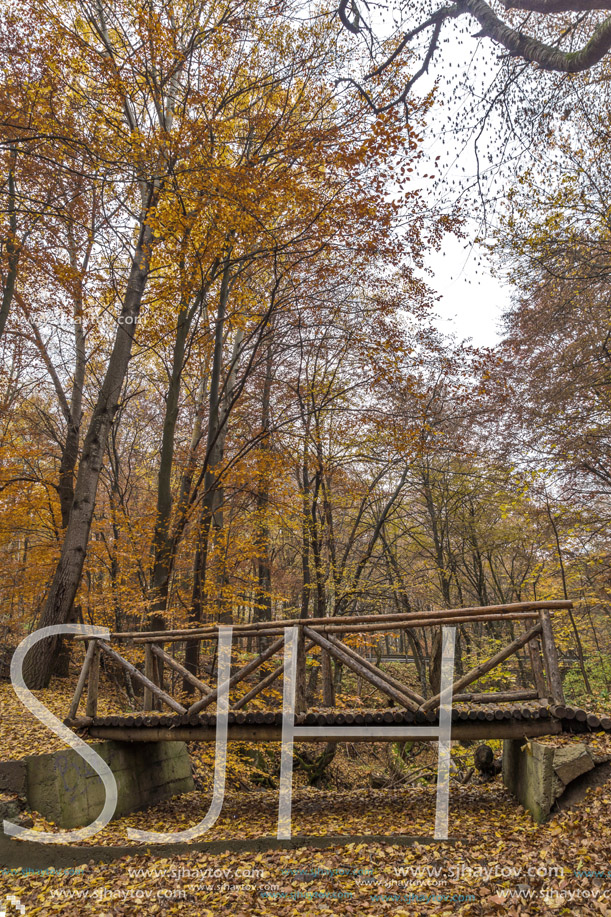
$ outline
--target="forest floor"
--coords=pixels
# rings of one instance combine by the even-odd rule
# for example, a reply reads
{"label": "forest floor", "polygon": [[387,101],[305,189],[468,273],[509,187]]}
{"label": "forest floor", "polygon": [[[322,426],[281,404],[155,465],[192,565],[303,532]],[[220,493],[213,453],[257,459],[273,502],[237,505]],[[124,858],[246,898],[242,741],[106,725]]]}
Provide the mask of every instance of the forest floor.
{"label": "forest floor", "polygon": [[[9,903],[6,916],[55,914],[136,915],[267,915],[419,915],[485,917],[489,915],[574,914],[611,916],[611,781],[589,788],[583,797],[542,825],[536,825],[497,779],[489,783],[451,784],[448,842],[404,846],[391,842],[360,842],[323,849],[205,852],[197,851],[166,857],[155,856],[151,847],[108,863],[91,862],[66,869],[11,869],[0,867],[0,912],[9,894],[17,897],[26,912]],[[385,789],[372,789],[365,781],[373,769],[383,769],[387,749],[369,745],[366,753],[344,747],[333,762],[324,788],[309,787],[296,775],[293,797],[292,835],[407,835],[427,837],[433,833],[436,789],[432,783],[411,784],[400,777]],[[278,797],[277,789],[256,787],[238,750],[230,755],[227,792],[220,818],[200,841],[275,837]],[[160,831],[178,831],[198,822],[208,812],[214,749],[192,747],[198,790],[114,821],[86,845],[128,845],[127,827]],[[0,684],[0,761],[52,751],[64,746],[18,704],[9,684]],[[62,719],[71,693],[68,685],[59,681],[37,696]],[[594,754],[611,754],[608,736],[563,737],[555,742],[587,742]],[[432,746],[425,746],[412,764],[414,774],[435,761]],[[54,827],[34,812],[35,831]],[[474,750],[457,748],[457,768]],[[260,748],[271,759],[270,746]]]}

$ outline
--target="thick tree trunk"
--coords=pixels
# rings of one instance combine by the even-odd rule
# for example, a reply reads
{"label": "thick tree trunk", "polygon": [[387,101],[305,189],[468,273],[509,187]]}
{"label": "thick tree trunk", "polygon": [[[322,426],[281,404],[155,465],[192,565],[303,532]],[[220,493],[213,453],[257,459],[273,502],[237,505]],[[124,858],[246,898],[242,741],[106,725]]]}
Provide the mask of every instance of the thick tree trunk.
{"label": "thick tree trunk", "polygon": [[62,530],[67,529],[74,498],[74,474],[78,459],[80,420],[76,421],[72,417],[68,424],[68,428],[60,462],[58,490],[60,505]]}
{"label": "thick tree trunk", "polygon": [[[58,489],[60,504],[62,531],[66,531],[74,498],[74,478],[79,454],[83,391],[85,379],[86,363],[85,340],[82,323],[83,306],[82,289],[79,289],[74,312],[75,359],[69,415],[67,419],[67,431],[60,463]],[[53,674],[63,677],[68,677],[71,658],[71,644],[60,636],[57,644]],[[66,619],[68,623],[82,622],[82,612],[80,607],[70,609]],[[71,249],[72,266],[76,268],[76,252],[74,244]]]}
{"label": "thick tree trunk", "polygon": [[[75,487],[73,504],[59,560],[40,622],[40,627],[63,623],[67,620],[80,582],[85,559],[99,480],[109,431],[116,413],[131,354],[134,332],[149,271],[153,234],[145,218],[142,226],[131,269],[111,356],[85,439]],[[57,638],[37,642],[26,658],[23,671],[26,682],[32,689],[40,689],[48,685]]]}

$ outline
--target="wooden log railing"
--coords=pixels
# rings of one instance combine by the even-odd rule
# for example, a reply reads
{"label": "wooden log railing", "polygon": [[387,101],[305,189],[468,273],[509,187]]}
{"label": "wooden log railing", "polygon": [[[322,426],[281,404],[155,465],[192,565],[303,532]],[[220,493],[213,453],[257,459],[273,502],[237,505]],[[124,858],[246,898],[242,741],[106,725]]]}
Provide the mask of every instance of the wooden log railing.
{"label": "wooden log railing", "polygon": [[375,671],[375,665],[368,668],[361,662],[357,662],[353,655],[345,650],[348,648],[336,640],[331,642],[315,630],[304,627],[305,635],[332,656],[369,682],[382,692],[407,709],[417,710],[419,705],[405,694],[401,688],[395,687],[380,670]]}
{"label": "wooden log railing", "polygon": [[[532,699],[563,706],[564,701],[558,656],[551,623],[552,613],[573,607],[570,601],[559,600],[423,612],[397,613],[386,615],[354,615],[332,618],[289,619],[278,621],[233,625],[234,638],[259,637],[279,637],[272,644],[233,674],[229,682],[230,689],[245,681],[274,655],[284,652],[284,627],[295,626],[301,630],[300,639],[305,641],[302,661],[313,648],[325,653],[407,711],[428,714],[439,706],[440,694],[427,699],[339,639],[339,635],[395,631],[405,627],[426,627],[475,622],[523,621],[526,630],[488,659],[455,680],[452,695],[457,703],[482,704]],[[210,686],[164,649],[163,644],[175,644],[196,638],[201,641],[218,639],[220,625],[212,624],[190,629],[110,634],[110,640],[126,641],[145,649],[144,673],[100,638],[76,637],[88,642],[86,653],[66,722],[76,722],[80,700],[87,684],[86,720],[94,719],[97,712],[101,653],[124,670],[143,687],[143,709],[148,711],[165,706],[177,713],[197,715],[217,700],[217,688]],[[535,688],[487,693],[479,690],[466,694],[464,690],[524,647],[528,648]],[[164,666],[180,675],[182,681],[198,691],[200,697],[187,708],[164,689],[162,675]],[[230,707],[239,711],[283,674],[285,662],[281,659],[281,664],[258,680]]]}
{"label": "wooden log railing", "polygon": [[[243,667],[234,675],[229,680],[229,688],[233,687],[257,669],[266,661],[284,647],[284,636],[269,647],[254,660]],[[198,713],[211,703],[217,699],[218,689],[215,689],[204,697],[189,707],[188,713],[193,714]]]}
{"label": "wooden log railing", "polygon": [[[507,646],[495,654],[491,658],[475,667],[454,682],[452,693],[457,693],[462,689],[480,678],[511,656],[532,639],[542,633],[542,627],[540,622],[515,639]],[[423,711],[431,710],[438,706],[442,695],[438,694],[421,705]]]}
{"label": "wooden log railing", "polygon": [[203,695],[207,695],[214,690],[200,679],[194,675],[184,666],[173,657],[155,644],[146,644],[151,647],[151,652],[160,659],[172,669],[178,673],[200,692]]}
{"label": "wooden log railing", "polygon": [[[369,624],[395,622],[409,622],[425,618],[433,623],[445,623],[444,618],[465,615],[479,616],[500,613],[504,619],[514,619],[522,613],[529,613],[529,617],[537,617],[541,609],[556,610],[572,608],[573,604],[570,600],[550,600],[548,601],[533,601],[500,605],[468,607],[456,609],[445,609],[423,612],[401,612],[379,615],[348,615],[337,618],[322,617],[303,619],[284,619],[271,622],[240,623],[234,625],[234,634],[245,633],[254,634],[263,631],[291,626],[308,626],[329,625],[330,621],[346,624]],[[111,639],[126,639],[138,642],[157,641],[161,638],[166,642],[171,642],[172,638],[183,641],[186,637],[205,636],[215,637],[220,624],[213,623],[200,627],[161,631],[116,632],[111,634]]]}

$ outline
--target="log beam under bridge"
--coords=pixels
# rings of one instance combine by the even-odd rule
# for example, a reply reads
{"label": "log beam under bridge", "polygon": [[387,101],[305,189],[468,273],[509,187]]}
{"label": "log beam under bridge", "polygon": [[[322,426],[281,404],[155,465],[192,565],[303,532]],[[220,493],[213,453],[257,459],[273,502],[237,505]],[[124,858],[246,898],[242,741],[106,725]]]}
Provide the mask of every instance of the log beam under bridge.
{"label": "log beam under bridge", "polygon": [[[171,740],[189,742],[216,742],[216,729],[207,726],[153,727],[92,726],[88,731],[92,738],[125,742],[154,742]],[[538,737],[562,733],[561,721],[551,719],[546,721],[472,722],[452,724],[452,740],[481,740]],[[295,736],[295,743],[348,742],[399,742],[411,739],[421,741],[438,741],[436,736],[423,736],[418,734],[419,725],[410,727],[393,726],[376,727],[376,736],[361,736],[350,734],[354,727],[345,726],[325,727],[326,730],[333,729],[333,733],[325,732],[325,736]],[[234,726],[228,727],[228,741],[252,743],[267,742],[280,742],[282,738],[282,726]],[[414,731],[412,736],[403,734],[410,728]]]}
{"label": "log beam under bridge", "polygon": [[[535,705],[531,706],[454,708],[452,712],[452,740],[472,740],[534,737],[564,733],[611,732],[611,717],[594,714],[583,709],[559,705],[548,706]],[[413,730],[415,740],[436,741],[437,737],[422,734],[426,727],[437,727],[438,719],[435,713],[401,711],[359,710],[352,712],[327,712],[298,714],[295,718],[295,728],[310,727],[312,735],[295,737],[296,742],[345,741],[401,741],[406,739],[408,730]],[[131,742],[138,741],[187,741],[212,742],[216,740],[216,718],[215,714],[183,715],[178,714],[156,715],[85,717],[65,721],[73,728],[84,729],[91,738]],[[228,720],[228,741],[259,742],[282,741],[282,714],[278,712],[230,712]],[[355,727],[374,726],[375,735],[355,736]],[[325,735],[317,734],[312,727],[325,727]]]}

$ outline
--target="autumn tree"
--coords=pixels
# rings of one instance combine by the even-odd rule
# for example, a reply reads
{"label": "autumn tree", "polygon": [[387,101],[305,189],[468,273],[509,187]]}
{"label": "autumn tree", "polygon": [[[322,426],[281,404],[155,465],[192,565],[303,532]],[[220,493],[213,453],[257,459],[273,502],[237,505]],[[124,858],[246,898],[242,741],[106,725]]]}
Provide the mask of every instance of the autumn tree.
{"label": "autumn tree", "polygon": [[[131,353],[135,329],[150,268],[155,239],[164,233],[160,215],[176,196],[172,178],[179,158],[176,148],[179,90],[183,103],[191,96],[190,66],[198,54],[217,54],[216,31],[222,24],[237,23],[238,7],[201,10],[194,20],[184,8],[184,21],[162,9],[151,13],[144,22],[130,4],[108,8],[99,3],[94,10],[78,4],[71,11],[27,10],[37,18],[34,34],[36,71],[30,77],[47,100],[37,120],[22,123],[19,109],[10,109],[6,114],[10,143],[35,156],[40,152],[40,136],[55,150],[86,150],[90,162],[88,179],[123,184],[124,196],[114,218],[121,221],[120,238],[124,244],[123,294],[120,304],[114,342],[85,437],[72,506],[60,557],[40,625],[67,620],[80,580],[94,508],[98,482],[110,426],[117,409]],[[30,683],[38,686],[47,682],[52,647],[40,645],[28,658],[26,673]],[[128,36],[132,27],[148,29],[156,40],[144,43],[135,51]],[[64,108],[80,113],[64,119],[57,103],[48,104],[60,90]],[[180,111],[183,126],[190,124],[184,106]],[[55,65],[60,46],[61,77]],[[104,177],[98,173],[101,162],[106,164]],[[88,87],[83,85],[83,73],[87,74]]]}
{"label": "autumn tree", "polygon": [[[522,172],[511,190],[497,234],[496,256],[501,271],[516,284],[515,304],[505,318],[506,335],[502,353],[506,361],[503,379],[512,391],[514,427],[522,432],[524,447],[543,465],[560,467],[574,487],[606,491],[611,483],[608,443],[610,424],[607,382],[609,371],[609,318],[608,283],[610,274],[608,213],[611,199],[608,150],[609,120],[606,106],[585,105],[579,112],[582,128],[579,138],[562,120],[552,126],[545,145],[531,166]],[[536,435],[531,421],[538,417]],[[522,367],[519,373],[511,372],[514,365]]]}
{"label": "autumn tree", "polygon": [[[406,128],[394,117],[371,116],[355,94],[338,96],[330,76],[340,53],[325,19],[290,23],[289,8],[232,5],[170,8],[162,3],[144,12],[127,2],[50,9],[45,4],[24,5],[22,13],[34,23],[27,34],[17,27],[17,12],[6,13],[10,36],[3,52],[20,60],[20,85],[36,101],[24,111],[19,91],[3,95],[7,183],[6,291],[19,303],[51,377],[66,427],[59,481],[64,528],[60,558],[39,622],[41,626],[67,620],[72,610],[82,574],[111,429],[116,419],[126,420],[128,368],[135,354],[166,350],[169,370],[157,487],[150,594],[151,623],[162,623],[176,551],[198,512],[205,541],[211,520],[220,534],[222,498],[218,469],[223,461],[230,411],[256,361],[279,301],[276,290],[289,290],[308,258],[322,258],[350,230],[354,254],[388,251],[396,258],[401,246],[390,230],[400,205],[385,198],[385,184],[394,170],[386,166],[401,149],[410,156],[418,140],[418,106],[414,104],[414,124]],[[66,238],[54,278],[73,303],[75,372],[69,374],[72,405],[36,322],[35,275],[27,265],[24,229],[15,223],[19,188],[34,187],[36,170],[44,167],[65,190],[65,207],[42,224],[50,231],[56,218]],[[197,354],[200,397],[185,471],[176,477],[174,448],[185,361]],[[52,646],[39,644],[27,659],[27,678],[33,686],[47,682]],[[120,461],[115,461],[110,495],[115,503],[120,493]],[[412,234],[414,251],[421,243],[422,208]],[[39,270],[47,270],[38,235],[36,242]],[[89,352],[84,351],[83,318],[89,333]],[[35,211],[39,222],[46,212],[44,200]],[[27,176],[16,183],[17,162]]]}

